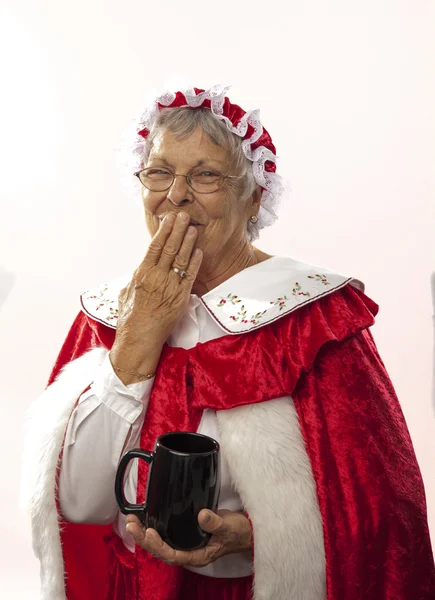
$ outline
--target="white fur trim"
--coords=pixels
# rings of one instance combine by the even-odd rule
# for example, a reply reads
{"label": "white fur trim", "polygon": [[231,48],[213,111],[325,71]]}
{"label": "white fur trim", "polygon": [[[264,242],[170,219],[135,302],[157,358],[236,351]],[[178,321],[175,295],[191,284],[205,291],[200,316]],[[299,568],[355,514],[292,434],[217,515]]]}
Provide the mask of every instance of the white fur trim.
{"label": "white fur trim", "polygon": [[66,428],[72,409],[81,394],[92,381],[97,367],[101,365],[107,354],[107,349],[99,348],[90,351],[65,366],[54,383],[46,389],[36,401],[29,408],[25,425],[25,444],[23,462],[21,489],[21,506],[30,513],[32,524],[33,550],[40,563],[41,594],[39,600],[65,600],[64,569],[59,526],[55,497],[56,470]]}
{"label": "white fur trim", "polygon": [[254,600],[324,600],[326,596],[325,558],[322,523],[314,478],[302,435],[296,410],[291,397],[217,412],[217,416],[221,437],[221,448],[226,458],[234,485],[253,524],[254,532]]}

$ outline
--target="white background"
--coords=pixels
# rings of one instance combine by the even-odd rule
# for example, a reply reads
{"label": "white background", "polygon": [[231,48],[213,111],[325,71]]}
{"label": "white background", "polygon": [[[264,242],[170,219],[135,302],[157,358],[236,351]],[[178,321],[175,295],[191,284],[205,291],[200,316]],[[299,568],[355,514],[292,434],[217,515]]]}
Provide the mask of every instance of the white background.
{"label": "white background", "polygon": [[135,267],[143,255],[148,239],[139,208],[121,190],[113,150],[149,88],[161,87],[170,74],[188,76],[199,88],[226,81],[234,86],[229,97],[244,108],[260,108],[264,124],[271,133],[280,157],[279,172],[292,182],[292,197],[284,203],[278,224],[263,233],[258,246],[271,254],[286,254],[364,279],[367,293],[382,306],[373,332],[401,401],[425,481],[431,527],[435,534],[435,426],[430,394],[433,367],[430,276],[435,267],[435,35],[435,3],[428,0],[305,1],[237,2],[103,0],[3,0],[0,8],[1,106],[0,116],[1,156],[0,264],[15,276],[15,284],[0,312],[0,363],[1,377],[0,428],[0,597],[37,599],[38,566],[31,552],[28,522],[17,509],[23,414],[31,401],[43,389],[52,364],[78,308],[78,294],[84,289]]}

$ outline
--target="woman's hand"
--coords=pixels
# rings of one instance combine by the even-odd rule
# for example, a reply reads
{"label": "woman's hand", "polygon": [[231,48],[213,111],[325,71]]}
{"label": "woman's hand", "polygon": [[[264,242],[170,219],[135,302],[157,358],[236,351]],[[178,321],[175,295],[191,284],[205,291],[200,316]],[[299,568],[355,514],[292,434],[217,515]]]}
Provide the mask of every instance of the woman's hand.
{"label": "woman's hand", "polygon": [[[119,298],[119,308],[116,337],[110,355],[113,366],[145,375],[155,372],[163,345],[187,308],[191,291],[202,261],[202,252],[198,249],[194,251],[194,247],[197,237],[197,232],[194,226],[189,226],[190,217],[187,213],[180,212],[177,217],[168,214],[150,244],[144,259],[127,287],[121,291]],[[122,373],[120,377],[124,383],[131,383],[135,380],[134,376]],[[182,278],[172,270],[173,266],[186,272],[186,276]]]}
{"label": "woman's hand", "polygon": [[136,543],[155,557],[168,564],[193,567],[203,567],[213,562],[224,555],[245,551],[251,549],[252,539],[252,532],[250,522],[244,514],[227,510],[220,510],[216,513],[203,508],[198,517],[198,523],[203,530],[212,534],[208,544],[199,550],[185,551],[175,550],[165,543],[154,529],[146,529],[135,515],[127,515],[127,531],[131,533]]}

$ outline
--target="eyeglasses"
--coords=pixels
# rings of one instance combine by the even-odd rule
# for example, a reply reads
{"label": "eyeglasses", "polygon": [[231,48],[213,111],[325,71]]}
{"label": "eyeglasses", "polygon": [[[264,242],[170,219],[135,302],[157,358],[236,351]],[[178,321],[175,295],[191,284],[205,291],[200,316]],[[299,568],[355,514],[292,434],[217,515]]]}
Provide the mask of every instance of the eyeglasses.
{"label": "eyeglasses", "polygon": [[195,169],[187,175],[176,174],[165,168],[161,168],[149,167],[133,173],[148,190],[156,192],[162,192],[168,190],[174,183],[176,176],[181,176],[186,178],[187,183],[192,189],[198,193],[206,194],[215,192],[220,189],[226,179],[237,179],[237,176],[225,175],[217,171],[200,168]]}

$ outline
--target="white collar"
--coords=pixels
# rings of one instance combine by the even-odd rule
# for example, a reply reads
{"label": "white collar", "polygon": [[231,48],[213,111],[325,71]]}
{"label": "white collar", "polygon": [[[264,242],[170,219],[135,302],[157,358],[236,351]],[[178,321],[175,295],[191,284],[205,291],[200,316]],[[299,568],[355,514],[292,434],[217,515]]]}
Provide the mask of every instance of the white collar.
{"label": "white collar", "polygon": [[[254,266],[244,269],[203,296],[199,299],[216,322],[226,333],[235,334],[243,333],[256,329],[276,320],[306,304],[310,303],[343,287],[350,283],[364,292],[364,284],[358,280],[331,271],[325,268],[300,262],[289,257],[275,256]],[[127,285],[131,277],[130,273],[81,294],[82,310],[93,319],[115,329],[118,312],[118,298],[120,290]]]}

